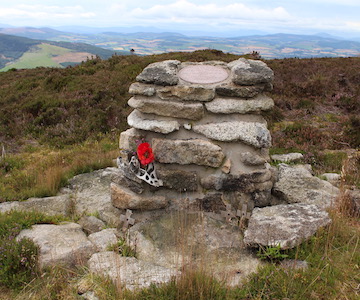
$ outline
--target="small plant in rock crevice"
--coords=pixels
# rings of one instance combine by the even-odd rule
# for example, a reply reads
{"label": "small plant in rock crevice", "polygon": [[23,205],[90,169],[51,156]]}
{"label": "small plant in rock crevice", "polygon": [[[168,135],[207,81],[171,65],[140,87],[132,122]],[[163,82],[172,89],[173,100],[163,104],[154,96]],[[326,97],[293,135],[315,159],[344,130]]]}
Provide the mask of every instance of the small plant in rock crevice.
{"label": "small plant in rock crevice", "polygon": [[120,238],[117,243],[113,244],[108,246],[107,250],[109,251],[113,251],[125,257],[137,257],[136,249],[135,249],[128,245],[128,244],[124,238]]}
{"label": "small plant in rock crevice", "polygon": [[257,253],[257,257],[262,260],[268,260],[272,262],[277,262],[284,259],[288,258],[288,255],[284,253],[286,252],[283,249],[282,251],[280,244],[276,246],[260,246]]}

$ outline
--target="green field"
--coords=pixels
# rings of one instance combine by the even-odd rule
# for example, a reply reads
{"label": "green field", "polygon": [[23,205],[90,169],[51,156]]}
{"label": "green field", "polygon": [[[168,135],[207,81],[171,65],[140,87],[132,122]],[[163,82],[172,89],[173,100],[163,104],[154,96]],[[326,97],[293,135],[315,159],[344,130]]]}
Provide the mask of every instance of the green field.
{"label": "green field", "polygon": [[35,68],[39,66],[48,67],[63,67],[52,59],[53,56],[62,55],[72,51],[69,49],[43,43],[31,48],[31,50],[25,53],[15,62],[8,65],[2,69],[0,71],[6,71],[12,68],[20,69],[24,69]]}

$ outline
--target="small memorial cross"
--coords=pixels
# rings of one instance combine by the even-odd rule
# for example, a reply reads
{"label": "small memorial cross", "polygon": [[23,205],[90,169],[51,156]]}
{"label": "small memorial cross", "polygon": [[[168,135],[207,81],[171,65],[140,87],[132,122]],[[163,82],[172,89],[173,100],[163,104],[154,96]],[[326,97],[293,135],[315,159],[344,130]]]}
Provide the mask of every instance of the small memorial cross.
{"label": "small memorial cross", "polygon": [[123,222],[122,228],[124,232],[125,231],[129,228],[130,225],[134,225],[135,221],[135,219],[133,218],[131,218],[132,212],[130,209],[127,209],[125,214],[121,215],[120,216],[120,221]]}
{"label": "small memorial cross", "polygon": [[239,227],[241,228],[245,228],[246,226],[246,221],[250,219],[251,215],[251,213],[249,212],[247,212],[248,205],[247,204],[243,204],[241,210],[237,210],[237,211],[236,215],[240,218],[239,221]]}
{"label": "small memorial cross", "polygon": [[221,216],[223,216],[226,220],[227,222],[231,223],[231,222],[235,217],[236,219],[236,215],[235,212],[232,208],[231,204],[226,204],[226,209],[225,211],[221,211]]}

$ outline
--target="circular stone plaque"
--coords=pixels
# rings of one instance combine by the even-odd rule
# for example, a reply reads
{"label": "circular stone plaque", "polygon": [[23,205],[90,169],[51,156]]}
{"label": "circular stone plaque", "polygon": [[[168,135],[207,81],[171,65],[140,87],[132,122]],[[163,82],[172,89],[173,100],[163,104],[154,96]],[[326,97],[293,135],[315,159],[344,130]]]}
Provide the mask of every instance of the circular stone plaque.
{"label": "circular stone plaque", "polygon": [[204,65],[191,65],[185,67],[179,71],[179,76],[181,79],[190,83],[204,84],[208,84],[217,83],[223,81],[229,77],[229,73],[223,68],[218,66]]}

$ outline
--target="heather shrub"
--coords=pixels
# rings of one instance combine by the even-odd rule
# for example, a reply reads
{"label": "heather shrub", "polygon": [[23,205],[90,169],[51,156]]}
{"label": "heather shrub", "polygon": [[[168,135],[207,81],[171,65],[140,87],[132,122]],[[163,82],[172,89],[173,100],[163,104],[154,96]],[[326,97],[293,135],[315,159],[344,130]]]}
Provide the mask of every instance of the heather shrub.
{"label": "heather shrub", "polygon": [[346,138],[349,142],[350,145],[354,148],[360,148],[360,117],[358,116],[351,116],[348,122],[345,124],[346,128],[345,130]]}
{"label": "heather shrub", "polygon": [[38,248],[31,240],[25,239],[16,242],[16,237],[20,232],[22,230],[28,228],[34,224],[39,223],[52,223],[60,221],[62,218],[54,217],[48,217],[39,213],[17,212],[11,212],[9,213],[0,213],[0,285],[14,289],[19,289],[36,277],[39,273],[38,262]]}

